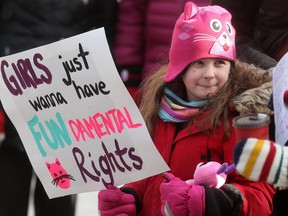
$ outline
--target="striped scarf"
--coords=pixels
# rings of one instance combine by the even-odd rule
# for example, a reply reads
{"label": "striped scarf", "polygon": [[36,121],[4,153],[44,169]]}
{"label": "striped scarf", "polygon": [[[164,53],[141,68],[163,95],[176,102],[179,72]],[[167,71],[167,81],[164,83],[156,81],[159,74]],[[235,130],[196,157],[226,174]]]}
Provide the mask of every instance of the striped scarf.
{"label": "striped scarf", "polygon": [[176,122],[174,123],[186,122],[190,120],[192,116],[196,114],[199,110],[199,108],[204,106],[207,104],[207,100],[186,102],[179,97],[172,91],[168,88],[166,87],[164,90],[164,94],[161,100],[160,109],[159,113],[158,114],[161,119],[166,122]]}

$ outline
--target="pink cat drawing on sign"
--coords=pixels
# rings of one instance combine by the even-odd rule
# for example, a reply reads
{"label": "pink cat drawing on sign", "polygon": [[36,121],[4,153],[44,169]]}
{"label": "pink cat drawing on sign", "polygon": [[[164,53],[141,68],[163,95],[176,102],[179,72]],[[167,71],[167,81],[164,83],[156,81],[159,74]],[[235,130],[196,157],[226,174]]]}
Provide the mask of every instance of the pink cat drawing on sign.
{"label": "pink cat drawing on sign", "polygon": [[52,183],[57,186],[62,187],[60,188],[66,189],[70,187],[70,180],[71,180],[75,181],[71,175],[67,173],[67,172],[62,166],[57,157],[54,163],[49,164],[51,163],[46,162],[46,164],[53,179]]}

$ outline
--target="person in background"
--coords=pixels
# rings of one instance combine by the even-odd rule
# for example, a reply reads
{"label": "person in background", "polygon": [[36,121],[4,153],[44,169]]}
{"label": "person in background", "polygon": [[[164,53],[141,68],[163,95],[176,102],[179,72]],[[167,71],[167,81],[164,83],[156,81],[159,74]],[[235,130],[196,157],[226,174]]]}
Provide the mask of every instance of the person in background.
{"label": "person in background", "polygon": [[[50,43],[78,34],[88,31],[94,28],[105,27],[107,39],[111,47],[114,39],[117,9],[117,0],[61,0],[57,1],[51,0],[2,0],[0,4],[0,9],[1,13],[0,20],[0,56],[5,56]],[[31,181],[33,170],[19,136],[15,128],[1,106],[1,110],[5,115],[4,121],[1,120],[1,126],[6,137],[2,142],[0,146],[0,170],[1,174],[0,183],[0,216],[26,216],[28,207],[29,196]],[[49,200],[49,199],[39,179],[37,178],[34,193],[35,216],[74,216],[74,210],[75,196],[66,196]]]}
{"label": "person in background", "polygon": [[[228,175],[226,183],[220,188],[211,188],[206,185],[189,186],[185,181],[192,178],[197,165],[201,162],[215,161],[221,163],[233,164],[233,152],[236,141],[235,130],[232,126],[232,119],[239,115],[240,110],[236,110],[232,99],[249,90],[256,88],[261,91],[259,87],[272,80],[271,72],[265,71],[237,60],[234,41],[235,37],[235,31],[231,24],[231,14],[223,8],[218,6],[197,7],[193,2],[187,2],[182,13],[175,24],[172,39],[169,55],[169,63],[147,77],[141,86],[141,102],[139,106],[148,129],[156,147],[170,168],[169,176],[165,172],[166,179],[160,174],[135,182],[128,183],[120,188],[111,185],[105,190],[101,190],[98,195],[98,207],[101,215],[109,216],[121,214],[130,216],[135,215],[147,216],[174,215],[180,216],[193,215],[203,215],[207,216],[228,215],[266,216],[271,213],[274,190],[272,186],[266,183],[249,181],[237,174],[235,170]],[[246,104],[251,104],[252,100]]]}
{"label": "person in background", "polygon": [[[115,45],[113,49],[114,60],[120,75],[126,87],[137,103],[138,101],[137,93],[139,85],[143,79],[160,66],[163,62],[167,62],[170,43],[174,25],[185,4],[188,0],[122,0],[119,4],[116,34],[115,41]],[[200,6],[204,6],[209,5],[211,0],[194,0],[193,2]]]}
{"label": "person in background", "polygon": [[287,10],[288,2],[283,0],[257,0],[253,1],[245,0],[236,1],[222,0],[212,0],[212,4],[221,6],[228,10],[232,15],[232,23],[235,27],[236,31],[236,37],[237,57],[249,63],[265,69],[269,69],[275,67],[277,63],[288,50],[288,17]]}
{"label": "person in background", "polygon": [[[250,64],[253,64],[261,68],[273,70],[277,63],[288,50],[288,14],[287,12],[288,2],[284,0],[256,0],[252,1],[248,0],[240,0],[236,1],[224,0],[212,0],[212,5],[219,5],[227,9],[232,15],[232,23],[236,30],[236,37],[237,57]],[[288,207],[285,201],[288,199],[288,190],[280,190],[282,191],[277,191],[274,197],[274,205],[273,216],[284,216],[288,215]],[[274,117],[271,115],[271,122],[269,131],[270,133],[270,140],[275,141],[275,126]],[[273,110],[273,97],[271,97],[270,104],[271,109]]]}

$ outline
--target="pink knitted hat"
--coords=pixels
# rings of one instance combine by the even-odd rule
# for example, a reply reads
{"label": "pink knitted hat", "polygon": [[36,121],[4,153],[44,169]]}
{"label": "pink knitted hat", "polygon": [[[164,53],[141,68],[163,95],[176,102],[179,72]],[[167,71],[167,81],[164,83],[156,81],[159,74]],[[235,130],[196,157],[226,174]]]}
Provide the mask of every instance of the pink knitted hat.
{"label": "pink knitted hat", "polygon": [[197,7],[193,2],[187,2],[185,6],[184,11],[180,16],[175,24],[170,51],[170,61],[168,65],[168,69],[165,75],[164,80],[165,82],[169,82],[175,79],[183,70],[186,66],[195,61],[204,58],[219,58],[234,61],[236,57],[235,40],[235,31],[231,23],[231,14],[223,8],[219,6],[215,6]]}

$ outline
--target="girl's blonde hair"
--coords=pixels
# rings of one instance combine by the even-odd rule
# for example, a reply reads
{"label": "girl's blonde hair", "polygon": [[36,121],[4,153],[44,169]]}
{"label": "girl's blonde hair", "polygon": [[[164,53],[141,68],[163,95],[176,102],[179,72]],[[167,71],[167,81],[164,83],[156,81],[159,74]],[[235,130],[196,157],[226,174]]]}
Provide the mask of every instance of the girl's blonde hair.
{"label": "girl's blonde hair", "polygon": [[[251,88],[259,87],[263,83],[263,79],[268,81],[271,77],[264,71],[240,61],[236,60],[235,63],[232,63],[227,83],[215,94],[209,97],[207,106],[201,109],[199,113],[190,120],[189,124],[193,124],[194,120],[205,112],[203,119],[201,120],[202,124],[196,127],[202,128],[209,123],[210,128],[210,132],[214,130],[222,123],[224,123],[226,139],[228,138],[231,131],[231,127],[229,121],[229,117],[231,110],[231,99],[234,97]],[[184,70],[173,82],[165,83],[163,79],[167,69],[167,65],[165,65],[155,73],[145,79],[140,86],[140,97],[141,99],[139,107],[151,137],[153,134],[155,123],[158,117],[158,113],[160,109],[161,98],[163,97],[163,91],[166,86],[183,99],[186,100],[186,93],[185,86],[180,75],[186,71]],[[264,73],[260,75],[259,73]]]}

